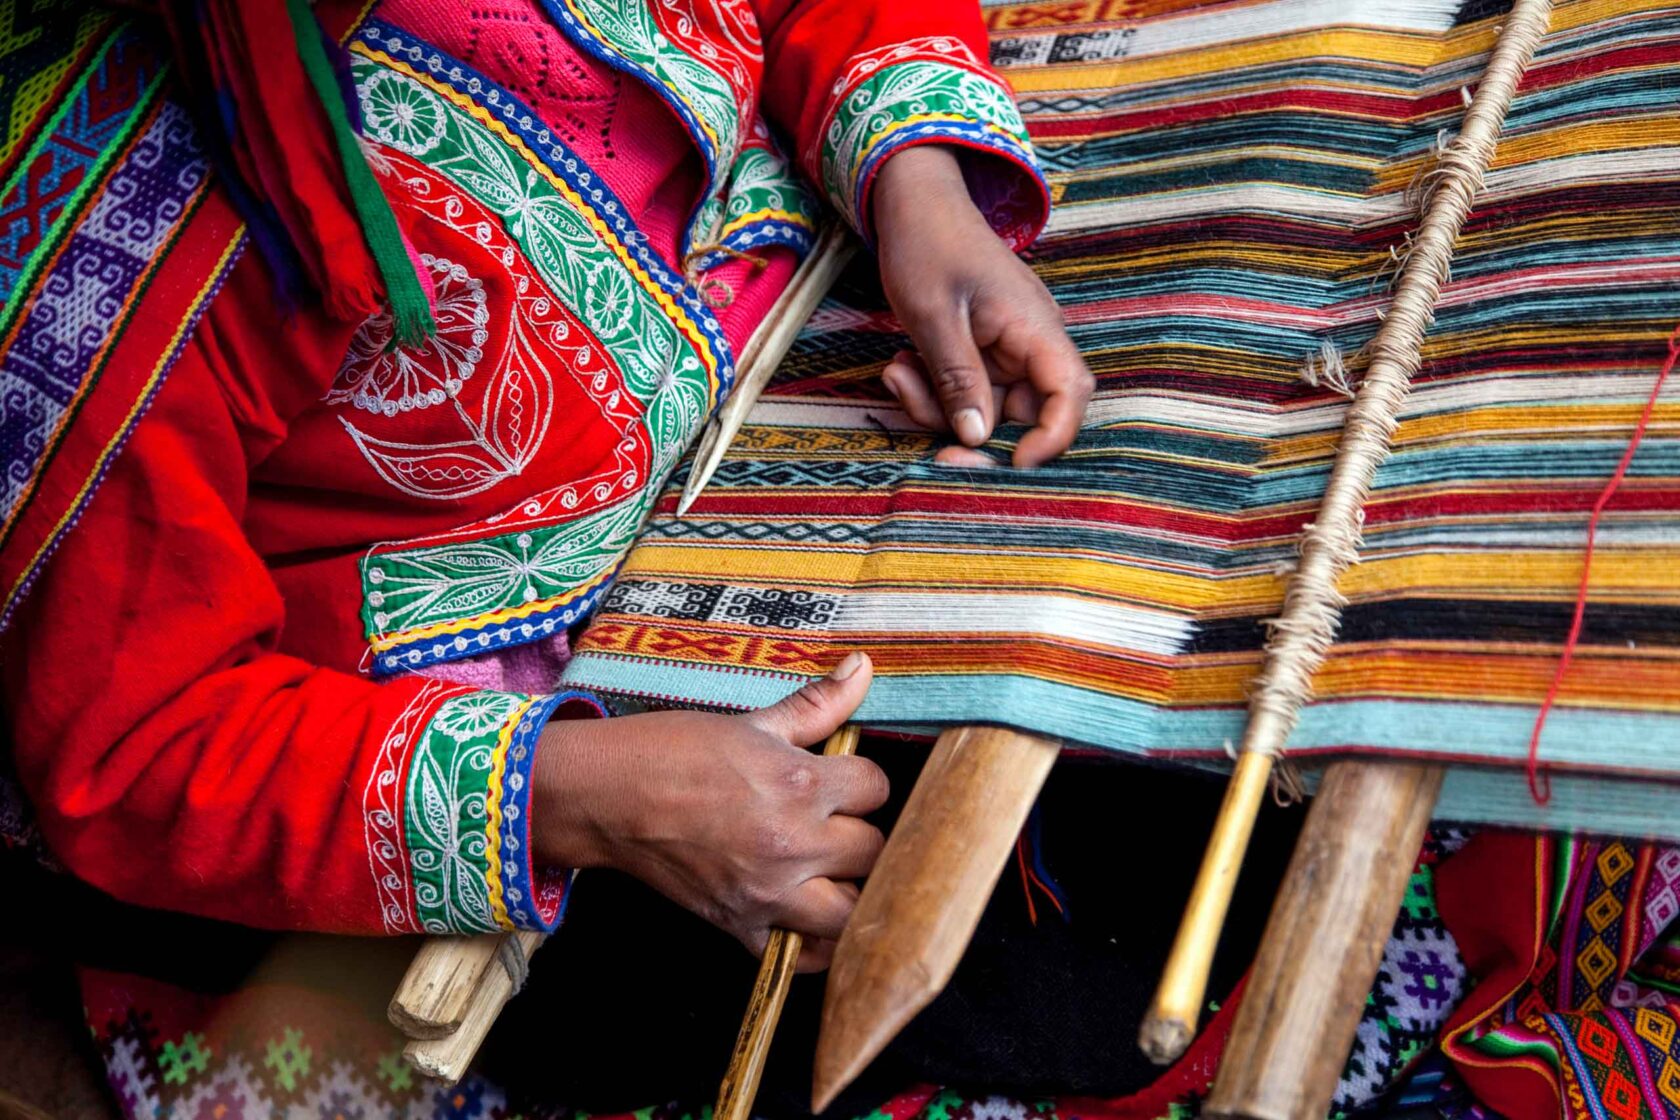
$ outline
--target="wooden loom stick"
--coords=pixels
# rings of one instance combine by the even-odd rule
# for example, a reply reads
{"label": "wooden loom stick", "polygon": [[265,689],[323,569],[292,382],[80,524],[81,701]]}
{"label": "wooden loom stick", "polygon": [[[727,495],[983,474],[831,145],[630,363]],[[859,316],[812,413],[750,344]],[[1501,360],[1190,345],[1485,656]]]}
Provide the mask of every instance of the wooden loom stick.
{"label": "wooden loom stick", "polygon": [[1328,767],[1286,873],[1222,1054],[1214,1088],[1202,1111],[1217,1120],[1321,1120],[1326,1116],[1403,898],[1444,777],[1443,767],[1343,760]]}
{"label": "wooden loom stick", "polygon": [[[476,988],[471,992],[458,1028],[443,1037],[411,1040],[404,1049],[404,1059],[425,1076],[452,1083],[461,1079],[503,1008],[522,984],[524,973],[532,955],[545,939],[544,934],[524,930],[502,935],[490,935],[491,939],[509,947],[497,950],[495,966],[484,969]],[[502,962],[507,955],[517,956],[518,964],[507,967]],[[478,940],[465,938],[439,939],[433,941],[457,941]],[[448,954],[439,954],[436,959],[448,964]]]}
{"label": "wooden loom stick", "polygon": [[811,316],[854,253],[858,245],[842,226],[829,226],[744,347],[737,363],[737,380],[731,394],[696,445],[693,465],[677,505],[678,516],[685,515],[707,485],[769,380]]}
{"label": "wooden loom stick", "polygon": [[837,947],[828,978],[815,1063],[813,1110],[819,1113],[946,984],[966,948],[1029,811],[1060,749],[1054,741],[998,727],[963,727],[941,734],[864,889]]}
{"label": "wooden loom stick", "polygon": [[386,1010],[389,1021],[411,1039],[436,1039],[449,1035],[460,1026],[472,997],[487,970],[495,960],[506,932],[462,937],[433,937],[423,941]]}
{"label": "wooden loom stick", "polygon": [[1349,411],[1326,490],[1314,522],[1303,529],[1299,563],[1288,584],[1280,617],[1272,622],[1263,666],[1253,688],[1237,772],[1220,814],[1154,1002],[1140,1032],[1140,1045],[1153,1060],[1164,1065],[1180,1057],[1194,1033],[1205,995],[1214,949],[1269,774],[1295,726],[1314,675],[1329,650],[1344,601],[1337,589],[1338,579],[1357,558],[1364,505],[1377,468],[1386,456],[1410,383],[1421,362],[1421,346],[1450,267],[1454,244],[1494,153],[1507,107],[1549,20],[1550,0],[1515,0],[1468,108],[1459,134],[1441,149],[1436,167],[1425,178],[1421,221],[1387,313],[1369,347],[1370,363]]}
{"label": "wooden loom stick", "polygon": [[[803,944],[803,935],[784,929],[771,931],[732,1055],[720,1086],[718,1102],[712,1120],[749,1120],[773,1035],[785,1002]],[[859,733],[856,727],[845,726],[829,738],[823,750],[825,756],[851,755],[856,749]]]}

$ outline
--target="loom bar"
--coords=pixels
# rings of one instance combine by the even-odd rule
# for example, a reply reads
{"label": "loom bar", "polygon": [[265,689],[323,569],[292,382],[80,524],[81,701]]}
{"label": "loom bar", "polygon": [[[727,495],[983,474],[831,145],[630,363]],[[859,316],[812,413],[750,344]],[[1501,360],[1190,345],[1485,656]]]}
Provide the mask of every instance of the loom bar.
{"label": "loom bar", "polygon": [[1272,756],[1252,751],[1239,756],[1170,955],[1168,965],[1139,1033],[1139,1044],[1147,1056],[1158,1064],[1169,1064],[1188,1049],[1205,1000],[1208,977],[1241,867],[1273,770]]}
{"label": "loom bar", "polygon": [[1278,895],[1223,1052],[1213,1091],[1203,1109],[1209,1120],[1322,1120],[1328,1111],[1445,776],[1443,768],[1386,762],[1346,761],[1329,766],[1313,804]]}
{"label": "loom bar", "polygon": [[386,1010],[389,1021],[409,1038],[427,1040],[445,1037],[460,1027],[472,997],[497,954],[505,932],[472,936],[429,938],[423,941]]}
{"label": "loom bar", "polygon": [[[506,968],[498,966],[485,969],[479,984],[472,992],[460,1025],[455,1031],[440,1038],[411,1040],[404,1049],[404,1059],[423,1075],[453,1084],[462,1078],[504,1006],[516,991],[514,978]],[[507,935],[527,962],[546,938],[544,934],[522,930]]]}
{"label": "loom bar", "polygon": [[[1251,687],[1242,755],[1283,753],[1316,674],[1334,642],[1345,600],[1337,588],[1342,575],[1359,557],[1365,503],[1378,468],[1387,457],[1442,289],[1448,279],[1454,247],[1495,153],[1507,108],[1550,19],[1550,0],[1515,0],[1465,113],[1459,133],[1440,148],[1435,168],[1422,178],[1421,218],[1378,332],[1367,345],[1369,363],[1345,419],[1332,469],[1314,519],[1302,529],[1298,561],[1288,580],[1279,617],[1270,622],[1263,664]],[[1191,956],[1221,932],[1214,926],[1181,931],[1164,975],[1175,978],[1176,988],[1159,996],[1141,1038],[1153,1061],[1176,1060],[1175,1046],[1193,1036],[1197,1009],[1168,1002],[1206,985],[1206,962]],[[1183,923],[1192,927],[1226,913],[1235,879],[1211,877],[1204,884],[1224,897],[1204,898],[1200,880]],[[1230,799],[1215,826],[1214,840],[1249,835],[1254,822],[1230,822],[1226,814],[1260,806]],[[1182,974],[1199,972],[1188,985]]]}
{"label": "loom bar", "polygon": [[833,225],[825,231],[761,323],[744,345],[737,361],[736,382],[730,396],[698,440],[689,477],[678,500],[677,513],[685,516],[717,469],[761,393],[806,324],[858,248],[843,226]]}

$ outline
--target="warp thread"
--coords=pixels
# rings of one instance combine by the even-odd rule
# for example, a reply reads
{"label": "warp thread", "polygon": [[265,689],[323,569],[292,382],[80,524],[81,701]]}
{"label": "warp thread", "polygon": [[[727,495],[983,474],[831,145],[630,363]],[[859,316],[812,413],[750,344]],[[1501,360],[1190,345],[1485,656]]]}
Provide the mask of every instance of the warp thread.
{"label": "warp thread", "polygon": [[1356,397],[1345,359],[1340,348],[1329,339],[1324,339],[1317,354],[1309,354],[1304,360],[1300,372],[1301,381],[1314,388],[1324,387],[1352,400]]}
{"label": "warp thread", "polygon": [[1297,722],[1302,704],[1311,696],[1311,679],[1329,651],[1345,600],[1336,587],[1342,574],[1357,560],[1363,507],[1378,466],[1387,456],[1400,410],[1421,361],[1421,346],[1449,269],[1453,247],[1492,158],[1505,115],[1517,85],[1549,22],[1550,0],[1516,0],[1457,135],[1439,151],[1436,165],[1422,177],[1422,216],[1387,314],[1368,348],[1370,364],[1348,414],[1335,462],[1317,516],[1302,532],[1299,565],[1288,584],[1280,617],[1269,621],[1265,663],[1255,683],[1242,748],[1278,758]]}
{"label": "warp thread", "polygon": [[[695,248],[683,256],[682,265],[685,280],[696,289],[705,303],[716,309],[726,308],[732,304],[736,293],[727,282],[717,278],[703,279],[702,274],[706,269],[726,260],[736,260],[750,263],[753,273],[761,272],[768,264],[767,258],[732,248],[719,243],[709,243]],[[721,259],[707,263],[707,259],[715,255]]]}
{"label": "warp thread", "polygon": [[1667,357],[1660,369],[1622,456],[1594,504],[1588,523],[1582,568],[1576,594],[1571,624],[1551,681],[1536,718],[1528,746],[1527,776],[1530,793],[1536,804],[1547,805],[1551,795],[1550,777],[1540,765],[1539,749],[1544,727],[1561,691],[1562,685],[1580,640],[1588,597],[1598,529],[1605,510],[1617,492],[1645,435],[1664,386],[1680,358],[1680,324],[1669,337]]}
{"label": "warp thread", "polygon": [[1031,924],[1036,927],[1038,918],[1033,892],[1035,886],[1045,894],[1065,923],[1071,923],[1071,914],[1065,893],[1044,865],[1041,804],[1035,804],[1017,840],[1016,855],[1026,907]]}

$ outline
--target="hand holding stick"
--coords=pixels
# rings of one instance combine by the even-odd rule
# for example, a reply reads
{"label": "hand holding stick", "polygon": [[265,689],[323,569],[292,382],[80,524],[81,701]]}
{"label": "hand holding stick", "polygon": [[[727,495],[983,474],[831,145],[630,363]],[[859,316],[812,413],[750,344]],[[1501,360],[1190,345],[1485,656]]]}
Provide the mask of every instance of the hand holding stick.
{"label": "hand holding stick", "polygon": [[[771,931],[735,1046],[721,1085],[713,1120],[749,1120],[766,1061],[771,1040],[780,1017],[803,945],[803,935],[784,929]],[[829,738],[822,753],[826,756],[850,755],[855,751],[859,735],[855,727],[846,725]]]}

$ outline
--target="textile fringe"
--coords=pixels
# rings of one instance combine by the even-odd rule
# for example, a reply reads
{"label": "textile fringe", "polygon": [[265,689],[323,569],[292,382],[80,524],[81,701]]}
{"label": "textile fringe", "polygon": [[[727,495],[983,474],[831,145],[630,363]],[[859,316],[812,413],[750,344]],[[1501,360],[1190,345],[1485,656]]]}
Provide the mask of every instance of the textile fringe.
{"label": "textile fringe", "polygon": [[1351,383],[1346,361],[1340,348],[1326,338],[1321,344],[1319,353],[1307,355],[1299,372],[1302,381],[1313,388],[1324,387],[1353,400],[1357,395]]}
{"label": "textile fringe", "polygon": [[1391,305],[1369,347],[1370,363],[1349,412],[1334,465],[1317,516],[1302,532],[1299,563],[1288,585],[1280,615],[1269,623],[1264,665],[1254,685],[1241,749],[1280,756],[1312,691],[1312,679],[1331,646],[1345,599],[1337,589],[1339,578],[1358,557],[1363,509],[1376,469],[1386,457],[1412,377],[1421,364],[1421,345],[1449,270],[1454,245],[1495,150],[1503,121],[1516,87],[1549,23],[1550,0],[1516,0],[1465,114],[1462,130],[1441,148],[1436,166],[1421,179],[1422,220],[1405,260]]}

